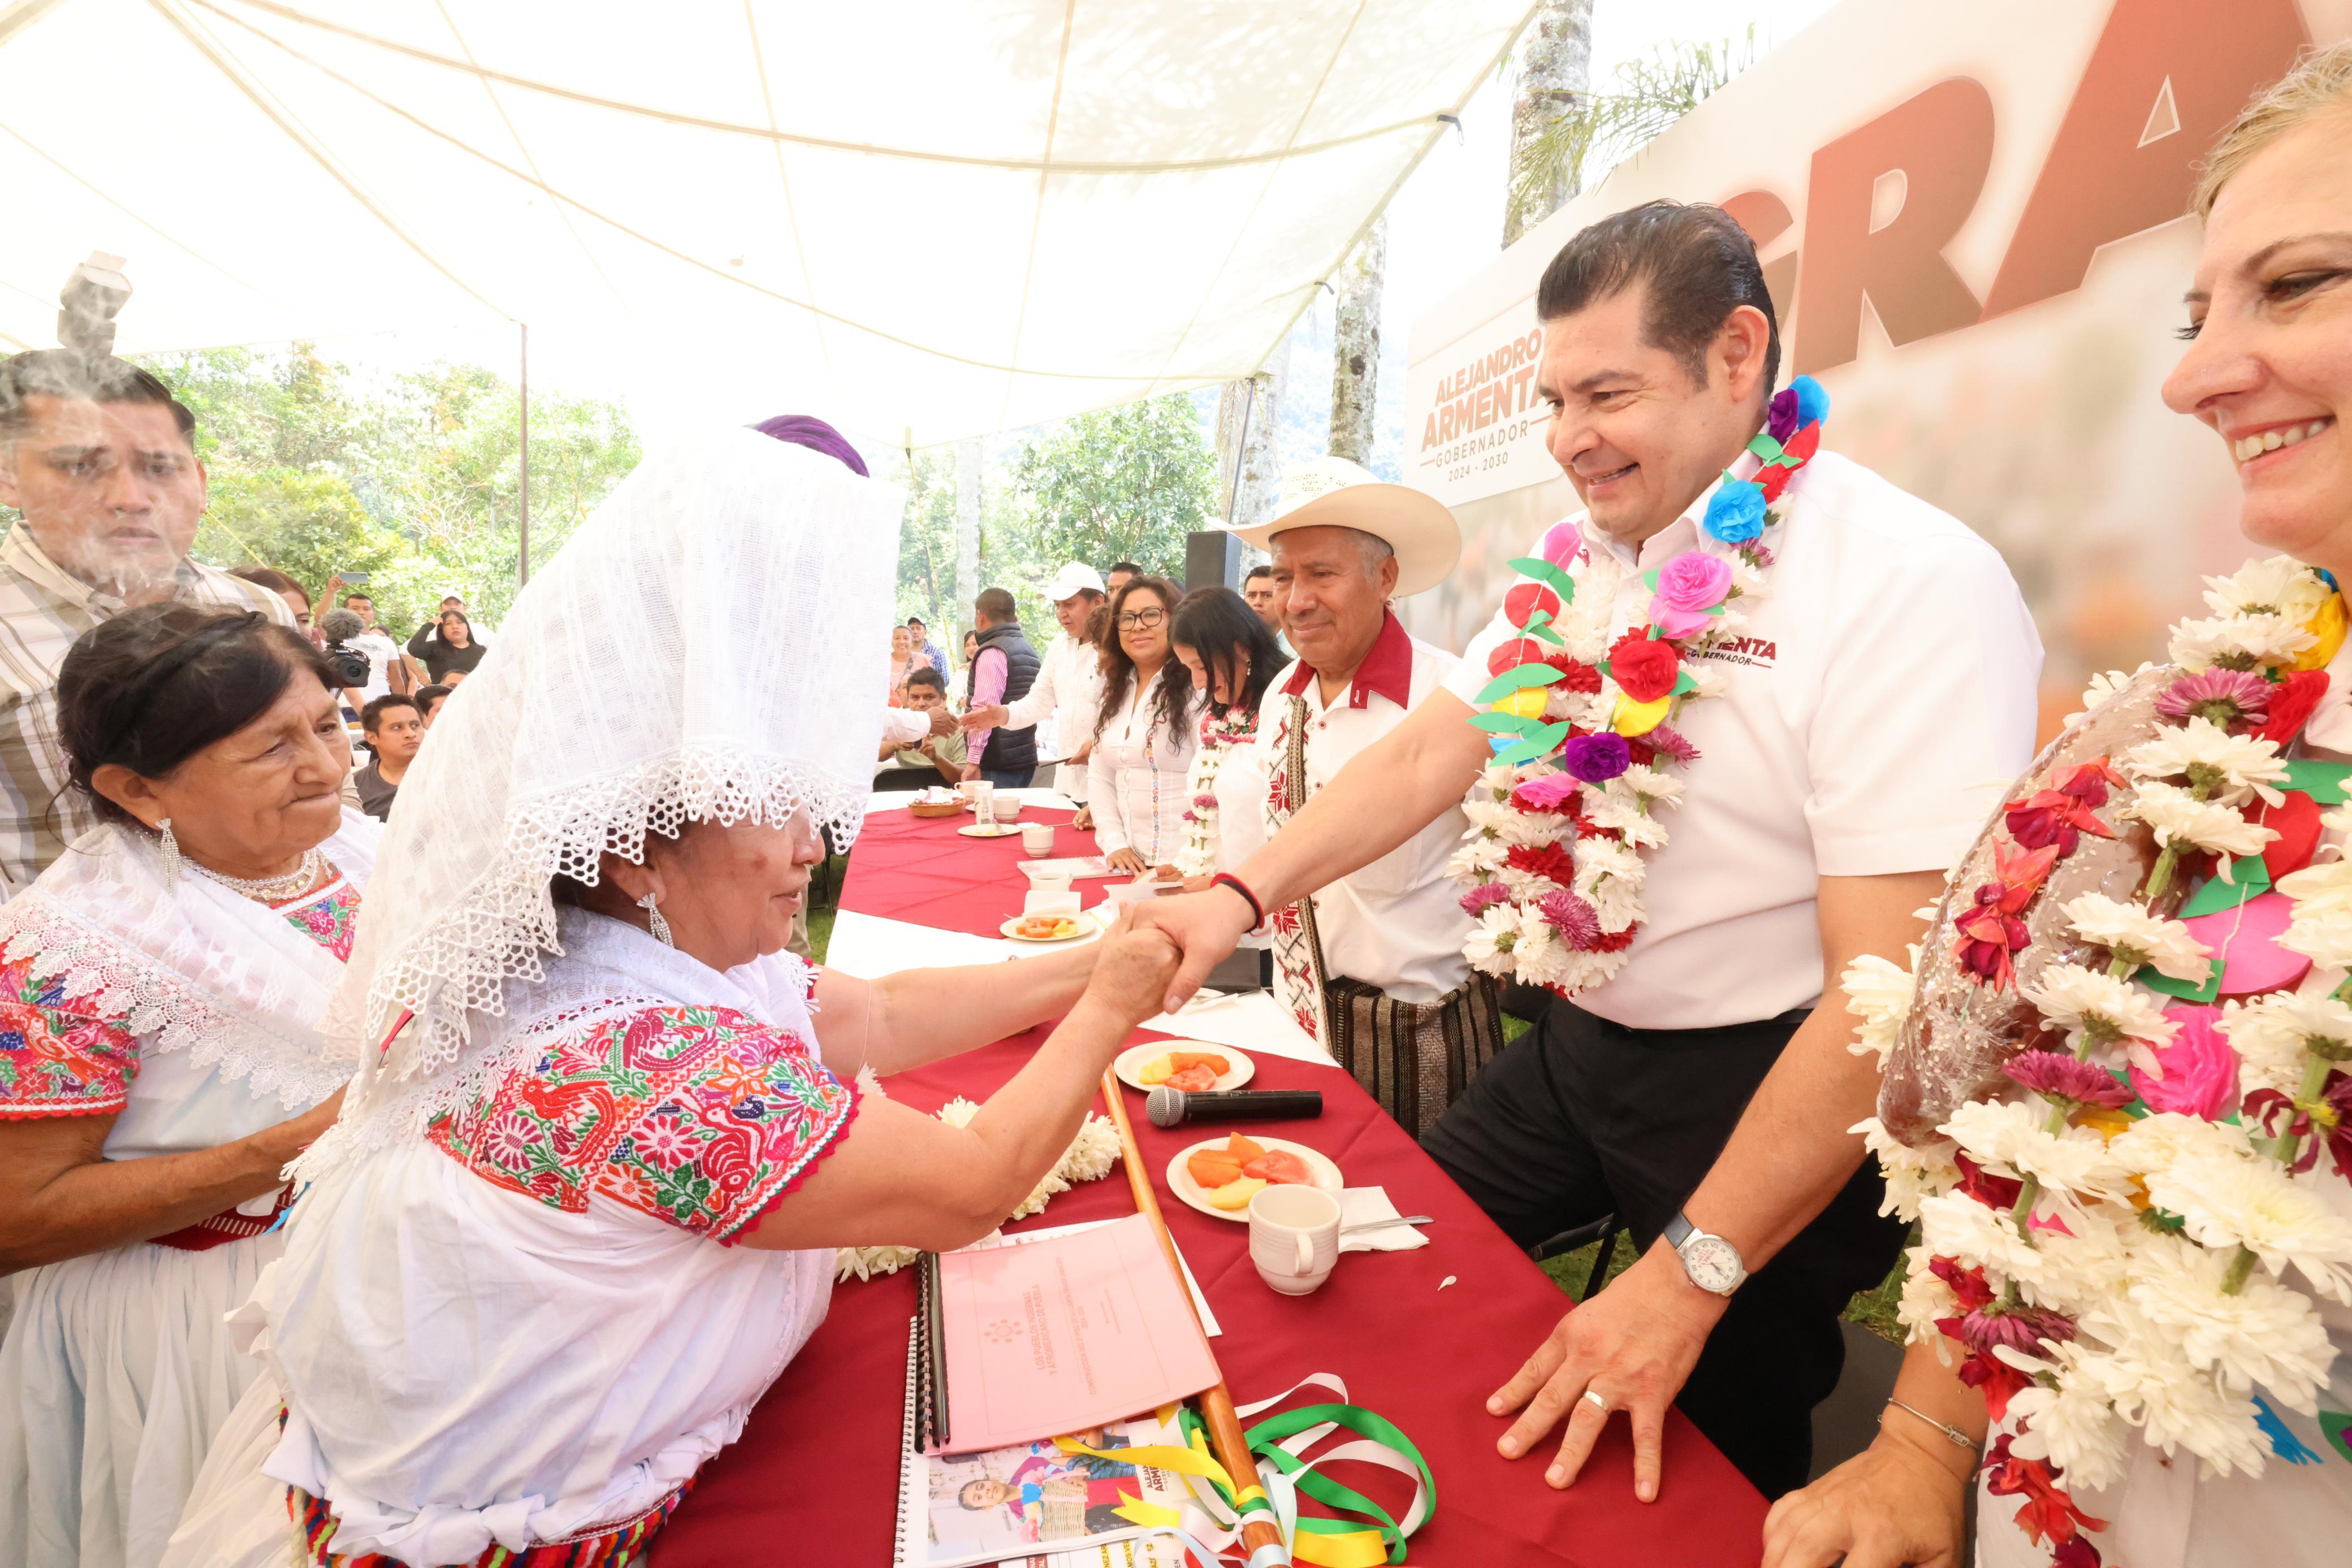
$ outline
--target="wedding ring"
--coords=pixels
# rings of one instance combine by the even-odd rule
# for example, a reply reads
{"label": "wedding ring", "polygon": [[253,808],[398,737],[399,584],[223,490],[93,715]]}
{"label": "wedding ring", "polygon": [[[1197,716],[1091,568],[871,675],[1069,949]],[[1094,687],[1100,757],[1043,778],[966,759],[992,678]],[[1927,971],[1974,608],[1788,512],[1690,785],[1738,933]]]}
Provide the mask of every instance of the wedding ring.
{"label": "wedding ring", "polygon": [[1580,1397],[1592,1405],[1605,1416],[1610,1413],[1611,1407],[1607,1400],[1595,1390],[1588,1386]]}

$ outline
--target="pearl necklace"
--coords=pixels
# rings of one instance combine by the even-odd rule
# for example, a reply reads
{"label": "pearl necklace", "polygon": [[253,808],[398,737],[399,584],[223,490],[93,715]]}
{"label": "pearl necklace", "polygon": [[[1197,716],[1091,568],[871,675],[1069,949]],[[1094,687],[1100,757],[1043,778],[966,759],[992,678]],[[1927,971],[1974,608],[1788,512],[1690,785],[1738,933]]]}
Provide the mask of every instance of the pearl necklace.
{"label": "pearl necklace", "polygon": [[326,863],[322,852],[315,847],[306,851],[294,872],[275,878],[239,879],[211,870],[191,860],[187,862],[191,868],[243,896],[266,904],[276,904],[307,892],[317,883]]}

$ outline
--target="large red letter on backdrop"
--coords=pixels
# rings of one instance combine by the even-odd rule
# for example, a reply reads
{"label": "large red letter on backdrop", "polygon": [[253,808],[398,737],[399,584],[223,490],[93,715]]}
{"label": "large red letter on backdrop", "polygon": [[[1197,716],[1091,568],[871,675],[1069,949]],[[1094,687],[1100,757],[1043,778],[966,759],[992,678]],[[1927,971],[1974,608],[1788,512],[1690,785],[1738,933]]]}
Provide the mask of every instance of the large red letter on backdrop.
{"label": "large red letter on backdrop", "polygon": [[2182,215],[2197,176],[2194,165],[2255,89],[2283,74],[2307,37],[2294,0],[2235,0],[2222,7],[2205,0],[2118,0],[2075,91],[1984,307],[1987,319],[2081,287],[2097,247]]}
{"label": "large red letter on backdrop", "polygon": [[[1862,301],[1866,295],[1893,343],[1899,345],[1976,322],[1979,303],[1941,253],[1974,206],[1990,165],[1993,131],[1993,110],[1985,88],[1971,78],[1941,81],[1816,152],[1811,162],[1799,279],[1794,369],[1815,373],[1852,361],[1857,352]],[[1883,175],[1900,170],[1906,185],[1902,205],[1892,220],[1874,233],[1871,228],[1874,186]]]}

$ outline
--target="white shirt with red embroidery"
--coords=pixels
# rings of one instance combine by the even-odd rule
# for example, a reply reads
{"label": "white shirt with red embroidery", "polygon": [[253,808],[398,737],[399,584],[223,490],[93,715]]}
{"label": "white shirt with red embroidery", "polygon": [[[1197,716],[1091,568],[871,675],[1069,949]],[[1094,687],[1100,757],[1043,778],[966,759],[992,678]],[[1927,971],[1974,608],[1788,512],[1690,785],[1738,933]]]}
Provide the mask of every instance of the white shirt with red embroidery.
{"label": "white shirt with red embroidery", "polygon": [[[1784,522],[1766,539],[1776,558],[1743,633],[1711,656],[1729,678],[1726,695],[1689,705],[1675,727],[1701,756],[1675,773],[1687,787],[1682,806],[1661,814],[1670,841],[1645,855],[1647,917],[1615,978],[1576,998],[1579,1008],[1633,1029],[1699,1029],[1760,1020],[1819,1000],[1822,968],[1814,901],[1819,878],[1948,869],[1968,847],[2033,754],[2042,645],[2017,587],[1999,552],[1960,522],[1836,453],[1822,451],[1791,481],[1780,504]],[[1647,624],[1651,591],[1642,575],[1696,547],[1712,486],[1678,518],[1634,549],[1586,528],[1587,549],[1612,550],[1625,563],[1610,635]],[[1466,703],[1489,681],[1488,654],[1514,633],[1499,613],[1472,643],[1446,686]]]}
{"label": "white shirt with red embroidery", "polygon": [[[1317,893],[1314,902],[1327,978],[1349,977],[1375,987],[1399,1001],[1418,1005],[1434,1002],[1466,981],[1469,967],[1461,951],[1473,924],[1459,905],[1460,889],[1444,872],[1467,827],[1466,817],[1451,808],[1393,851]],[[1259,762],[1271,788],[1284,768],[1292,695],[1302,697],[1306,710],[1305,757],[1310,797],[1358,755],[1395,728],[1410,709],[1444,683],[1458,663],[1454,655],[1410,637],[1391,610],[1374,646],[1345,688],[1326,704],[1317,673],[1301,660],[1288,665],[1261,699],[1258,730]]]}

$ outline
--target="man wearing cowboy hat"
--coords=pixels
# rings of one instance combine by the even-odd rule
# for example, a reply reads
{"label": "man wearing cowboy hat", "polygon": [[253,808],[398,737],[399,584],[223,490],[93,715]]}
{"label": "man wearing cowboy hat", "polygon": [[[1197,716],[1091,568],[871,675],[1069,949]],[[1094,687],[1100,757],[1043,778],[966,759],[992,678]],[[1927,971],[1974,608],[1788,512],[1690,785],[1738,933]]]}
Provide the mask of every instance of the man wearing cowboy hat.
{"label": "man wearing cowboy hat", "polygon": [[1054,788],[1082,806],[1086,800],[1087,767],[1103,691],[1099,651],[1083,638],[1087,620],[1107,599],[1103,580],[1091,566],[1074,560],[1060,569],[1046,589],[1061,630],[1044,654],[1038,674],[1025,694],[1013,703],[975,707],[961,719],[966,733],[1001,727],[1043,727],[1047,717],[1053,717],[1054,756],[1039,760],[1059,762]]}
{"label": "man wearing cowboy hat", "polygon": [[[1297,657],[1265,692],[1255,729],[1267,778],[1266,830],[1271,836],[1349,761],[1393,730],[1454,668],[1456,657],[1409,636],[1391,601],[1435,586],[1450,573],[1461,551],[1457,525],[1444,505],[1416,489],[1381,482],[1351,461],[1324,456],[1285,474],[1283,514],[1268,524],[1233,531],[1272,556],[1276,594]],[[1471,972],[1462,951],[1472,925],[1445,871],[1467,823],[1458,807],[1440,813],[1385,855],[1274,914],[1276,988],[1294,1016],[1412,1134],[1425,1133],[1502,1044],[1497,991],[1490,977]]]}

